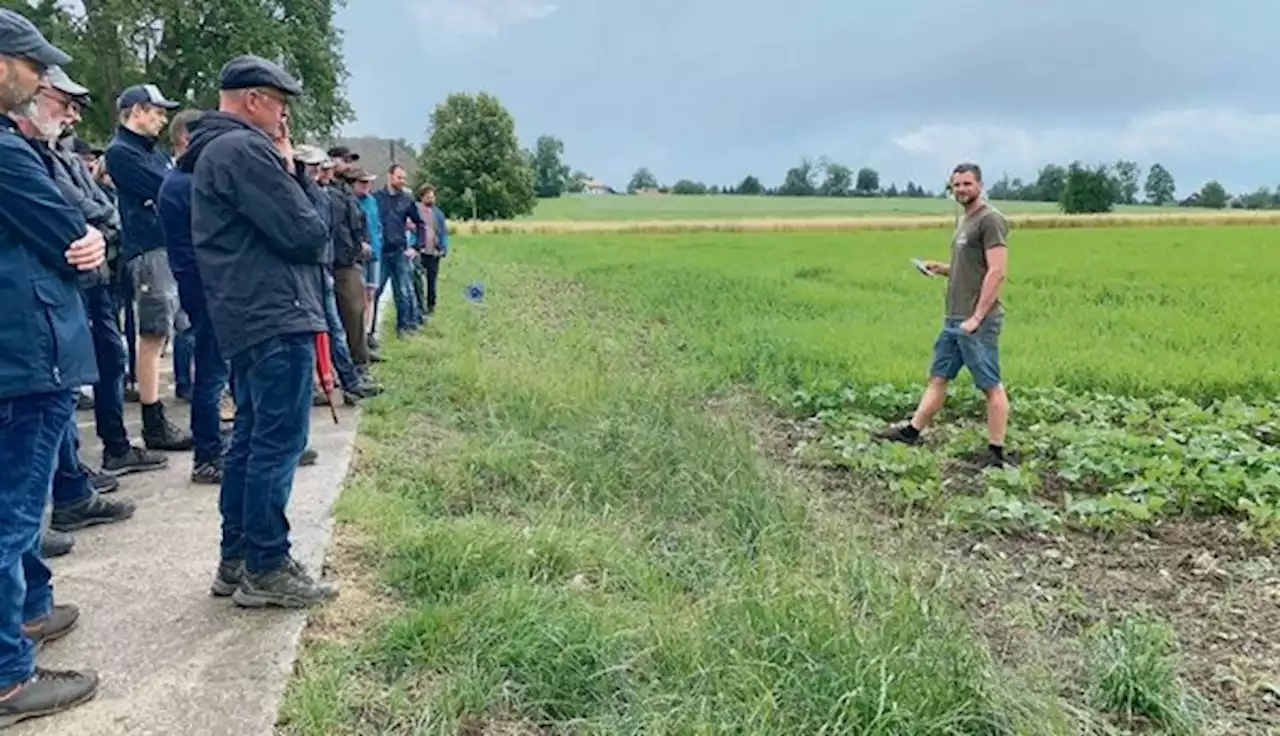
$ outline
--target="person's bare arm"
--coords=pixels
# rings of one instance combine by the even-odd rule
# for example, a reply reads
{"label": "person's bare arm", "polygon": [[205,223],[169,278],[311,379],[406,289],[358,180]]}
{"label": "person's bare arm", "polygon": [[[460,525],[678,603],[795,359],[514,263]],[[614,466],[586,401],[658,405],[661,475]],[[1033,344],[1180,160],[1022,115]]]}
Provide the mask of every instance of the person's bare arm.
{"label": "person's bare arm", "polygon": [[926,269],[931,273],[935,275],[945,276],[949,277],[950,269],[948,264],[939,261],[927,260],[923,262]]}

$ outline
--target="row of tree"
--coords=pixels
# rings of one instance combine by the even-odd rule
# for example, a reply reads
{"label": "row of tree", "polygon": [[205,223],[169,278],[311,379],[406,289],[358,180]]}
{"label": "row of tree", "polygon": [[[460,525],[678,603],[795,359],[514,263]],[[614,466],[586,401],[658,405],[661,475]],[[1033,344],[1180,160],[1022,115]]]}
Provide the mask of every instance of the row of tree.
{"label": "row of tree", "polygon": [[327,137],[353,116],[342,87],[348,77],[342,56],[341,33],[333,24],[334,12],[343,0],[91,0],[75,3],[58,0],[0,0],[0,6],[19,12],[33,21],[51,41],[75,57],[66,70],[74,79],[90,89],[95,103],[86,110],[78,132],[87,140],[103,142],[113,134],[116,123],[115,100],[121,90],[136,83],[154,82],[167,96],[186,105],[208,109],[216,107],[219,68],[228,60],[247,51],[278,60],[304,83],[306,94],[294,107],[290,123],[297,134]]}

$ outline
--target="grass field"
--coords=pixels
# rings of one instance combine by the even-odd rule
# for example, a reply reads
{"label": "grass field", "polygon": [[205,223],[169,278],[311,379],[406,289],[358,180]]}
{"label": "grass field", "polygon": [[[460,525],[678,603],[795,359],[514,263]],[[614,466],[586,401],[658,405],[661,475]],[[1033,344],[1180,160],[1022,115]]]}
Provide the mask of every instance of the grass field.
{"label": "grass field", "polygon": [[[569,195],[558,198],[540,200],[531,218],[538,220],[576,221],[617,220],[698,220],[794,218],[913,215],[951,215],[956,205],[951,199],[929,198],[784,197],[707,195],[703,196],[658,195]],[[993,203],[1007,214],[1032,213],[1057,213],[1059,209],[1057,203],[1008,201]],[[1177,209],[1136,205],[1118,207],[1117,212],[1154,213]]]}
{"label": "grass field", "polygon": [[[979,404],[964,384],[927,449],[913,450],[868,444],[867,431],[910,410],[940,318],[943,284],[917,275],[907,259],[943,255],[945,232],[527,236],[466,237],[444,266],[442,312],[423,335],[389,345],[380,375],[391,390],[367,406],[356,469],[338,509],[341,526],[332,572],[346,585],[341,601],[315,618],[283,715],[283,733],[896,734],[1269,733],[1280,727],[1279,560],[1265,543],[1280,536],[1278,320],[1270,279],[1280,256],[1264,228],[1028,231],[1013,238],[1003,359],[1015,399],[1011,441],[1026,457],[1020,470],[980,473],[965,468],[964,454],[982,445]],[[468,304],[457,294],[473,280],[486,283],[486,304]]]}

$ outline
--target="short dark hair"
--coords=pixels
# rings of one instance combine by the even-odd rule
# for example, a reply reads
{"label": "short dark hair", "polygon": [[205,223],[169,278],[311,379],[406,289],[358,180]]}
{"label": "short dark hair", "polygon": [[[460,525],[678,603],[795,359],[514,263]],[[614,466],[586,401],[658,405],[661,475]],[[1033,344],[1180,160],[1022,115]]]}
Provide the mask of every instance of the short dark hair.
{"label": "short dark hair", "polygon": [[405,170],[403,165],[396,163],[392,163],[388,169],[388,173],[389,175],[394,173],[398,170]]}
{"label": "short dark hair", "polygon": [[969,173],[973,174],[977,182],[982,183],[982,173],[981,168],[978,164],[970,162],[965,162],[957,165],[953,170],[952,175],[958,174]]}
{"label": "short dark hair", "polygon": [[189,133],[191,123],[200,118],[203,114],[203,110],[193,109],[185,109],[174,115],[169,124],[170,141],[176,145],[180,136]]}
{"label": "short dark hair", "polygon": [[436,188],[431,183],[427,183],[420,186],[417,191],[417,197],[420,199],[425,193],[430,192],[435,192]]}

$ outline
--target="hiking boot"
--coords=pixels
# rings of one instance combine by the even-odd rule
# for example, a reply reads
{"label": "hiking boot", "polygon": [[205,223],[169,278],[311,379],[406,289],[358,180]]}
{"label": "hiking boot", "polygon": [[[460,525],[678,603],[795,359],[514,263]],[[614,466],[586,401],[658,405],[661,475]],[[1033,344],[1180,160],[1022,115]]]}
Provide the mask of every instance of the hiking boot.
{"label": "hiking boot", "polygon": [[0,728],[8,727],[27,719],[56,714],[87,702],[97,694],[99,679],[97,673],[91,670],[75,671],[56,671],[37,667],[31,678],[0,695]]}
{"label": "hiking boot", "polygon": [[75,606],[70,604],[54,605],[52,612],[44,616],[22,624],[23,633],[30,639],[38,652],[47,644],[62,638],[75,629],[80,617],[80,610]]}
{"label": "hiking boot", "polygon": [[192,449],[194,441],[190,434],[180,429],[167,420],[164,409],[164,405],[160,402],[142,406],[142,414],[143,424],[142,435],[146,448],[154,450],[177,452],[188,451]]}
{"label": "hiking boot", "polygon": [[82,464],[82,470],[89,475],[89,482],[90,486],[96,493],[103,494],[111,493],[118,490],[120,486],[119,480],[115,476],[105,473],[95,472],[86,465]]}
{"label": "hiking boot", "polygon": [[922,436],[917,432],[912,436],[908,431],[909,424],[903,424],[903,425],[887,428],[873,434],[874,438],[885,441],[891,441],[913,446],[922,444]]}
{"label": "hiking boot", "polygon": [[94,409],[95,405],[95,399],[90,395],[85,393],[79,392],[77,394],[77,402],[76,407],[77,411],[90,411]]}
{"label": "hiking boot", "polygon": [[73,506],[61,509],[54,508],[50,525],[56,531],[67,532],[79,530],[92,526],[122,521],[131,518],[135,511],[135,505],[126,501],[106,501],[96,494],[92,494],[88,499]]}
{"label": "hiking boot", "polygon": [[43,535],[42,540],[41,556],[47,559],[63,556],[71,552],[75,543],[74,537],[69,534],[51,529],[46,529]]}
{"label": "hiking boot", "polygon": [[210,592],[214,597],[231,597],[240,585],[245,576],[244,560],[222,560],[219,564]]}
{"label": "hiking boot", "polygon": [[1006,452],[1002,452],[999,456],[992,449],[986,449],[977,460],[977,465],[979,469],[994,468],[1016,468],[1018,464],[1016,459],[1012,453]]}
{"label": "hiking boot", "polygon": [[219,410],[221,422],[234,422],[236,410],[234,400],[228,392],[224,392],[220,399]]}
{"label": "hiking boot", "polygon": [[318,459],[318,455],[317,451],[309,447],[302,452],[298,465],[301,467],[314,466]]}
{"label": "hiking boot", "polygon": [[232,596],[234,602],[241,607],[256,608],[270,607],[293,608],[304,608],[323,603],[337,597],[338,591],[333,585],[313,580],[299,563],[289,558],[275,570],[265,573],[246,572]]}
{"label": "hiking boot", "polygon": [[193,468],[191,476],[191,482],[195,484],[206,485],[220,485],[222,480],[222,467],[220,463],[216,462],[197,463]]}
{"label": "hiking boot", "polygon": [[168,458],[164,456],[155,454],[131,445],[128,450],[119,455],[104,453],[102,469],[103,473],[113,476],[120,476],[137,472],[144,472],[158,470],[164,468],[168,465]]}

